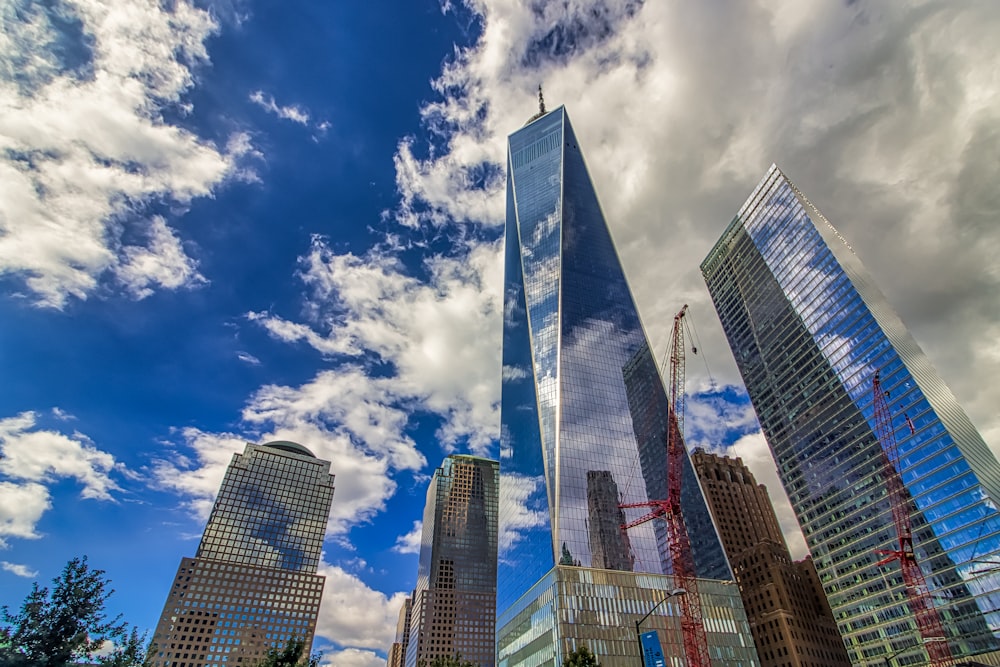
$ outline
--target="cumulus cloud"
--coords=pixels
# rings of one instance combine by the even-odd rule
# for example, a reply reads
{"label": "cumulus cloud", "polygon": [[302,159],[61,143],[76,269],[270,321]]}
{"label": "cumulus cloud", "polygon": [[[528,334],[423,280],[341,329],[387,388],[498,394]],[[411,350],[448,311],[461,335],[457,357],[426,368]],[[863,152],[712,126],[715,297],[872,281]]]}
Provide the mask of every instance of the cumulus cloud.
{"label": "cumulus cloud", "polygon": [[34,529],[42,516],[52,505],[48,488],[40,483],[17,483],[0,480],[0,548],[6,548],[8,544],[5,538],[12,537],[26,539],[36,539],[42,536]]}
{"label": "cumulus cloud", "polygon": [[154,216],[149,225],[147,245],[137,246],[133,245],[124,247],[121,252],[121,262],[115,269],[117,277],[135,297],[141,299],[150,296],[154,291],[153,287],[158,286],[173,289],[207,282],[205,278],[197,272],[195,260],[186,255],[179,239],[167,225],[162,216]]}
{"label": "cumulus cloud", "polygon": [[373,651],[351,648],[342,650],[325,652],[321,663],[321,667],[384,667],[386,660]]}
{"label": "cumulus cloud", "polygon": [[45,482],[60,478],[73,478],[83,485],[81,497],[111,500],[110,492],[119,488],[109,475],[116,466],[113,455],[98,449],[83,435],[78,433],[68,436],[55,431],[35,430],[37,416],[31,412],[26,412],[14,417],[0,420],[0,474],[10,479],[38,482]]}
{"label": "cumulus cloud", "polygon": [[111,492],[121,490],[111,476],[112,471],[124,472],[124,467],[116,463],[112,455],[97,448],[85,435],[78,433],[67,435],[59,432],[37,428],[37,415],[31,411],[0,420],[0,519],[0,546],[6,545],[5,537],[32,539],[40,537],[36,530],[37,523],[52,504],[48,486],[62,479],[74,479],[82,486],[81,497],[87,499],[113,500]]}
{"label": "cumulus cloud", "polygon": [[[409,411],[423,410],[445,418],[438,437],[447,448],[461,442],[477,453],[487,453],[493,442],[498,420],[501,265],[499,247],[495,244],[476,245],[458,257],[431,257],[426,262],[427,281],[408,274],[397,258],[374,251],[365,257],[334,253],[322,238],[316,237],[308,255],[302,258],[302,278],[309,290],[306,322],[291,322],[270,314],[252,313],[247,317],[263,325],[273,337],[289,342],[303,341],[325,355],[372,356],[392,369],[390,374],[372,379],[359,371],[354,378],[361,386],[342,386],[341,391],[367,391],[397,416],[394,425],[401,433]],[[337,394],[327,394],[328,410],[336,410]],[[389,441],[400,439],[397,431]]]}
{"label": "cumulus cloud", "polygon": [[390,596],[370,588],[354,575],[335,565],[321,563],[318,573],[326,577],[320,614],[317,623],[317,635],[334,640],[339,645],[346,648],[367,647],[387,648],[393,641],[400,608],[408,595],[402,591]]}
{"label": "cumulus cloud", "polygon": [[175,492],[185,498],[184,504],[200,521],[207,521],[227,467],[235,453],[241,453],[245,447],[246,441],[237,435],[228,433],[217,434],[207,433],[194,428],[187,428],[179,431],[187,450],[193,453],[193,457],[176,448],[171,448],[168,455],[157,458],[152,465],[153,480],[162,487]]}
{"label": "cumulus cloud", "polygon": [[[86,298],[108,271],[120,279],[128,291],[141,298],[157,287],[171,289],[202,281],[193,263],[163,219],[154,217],[144,224],[140,211],[150,202],[171,201],[184,206],[194,198],[207,196],[226,179],[249,176],[241,158],[255,154],[246,135],[233,135],[222,148],[164,120],[164,110],[183,110],[183,96],[194,83],[194,68],[209,62],[204,42],[218,29],[210,14],[184,0],[163,5],[134,0],[96,1],[69,0],[55,5],[16,0],[0,8],[5,29],[0,39],[0,272],[21,278],[37,304],[60,309],[70,297]],[[136,229],[143,242],[136,246],[122,245],[125,230]]]}
{"label": "cumulus cloud", "polygon": [[418,554],[420,550],[423,530],[421,520],[414,521],[412,530],[408,533],[397,538],[396,543],[392,549],[395,552],[403,554]]}

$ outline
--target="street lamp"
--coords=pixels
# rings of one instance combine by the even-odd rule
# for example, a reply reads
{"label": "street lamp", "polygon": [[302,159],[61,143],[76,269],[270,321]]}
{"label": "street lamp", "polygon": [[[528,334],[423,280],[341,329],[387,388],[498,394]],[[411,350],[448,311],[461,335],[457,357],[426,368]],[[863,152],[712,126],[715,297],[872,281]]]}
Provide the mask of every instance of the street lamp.
{"label": "street lamp", "polygon": [[642,623],[660,607],[664,603],[672,597],[686,595],[688,590],[679,587],[674,589],[649,610],[643,617],[635,622],[636,637],[639,650],[640,664],[642,667],[646,666],[643,657],[643,652],[640,627]]}

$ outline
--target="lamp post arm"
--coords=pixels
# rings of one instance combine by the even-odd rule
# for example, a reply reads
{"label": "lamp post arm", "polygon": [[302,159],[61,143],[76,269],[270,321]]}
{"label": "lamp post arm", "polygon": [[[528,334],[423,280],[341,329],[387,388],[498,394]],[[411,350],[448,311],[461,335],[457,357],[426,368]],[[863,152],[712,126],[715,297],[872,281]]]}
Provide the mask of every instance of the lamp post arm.
{"label": "lamp post arm", "polygon": [[661,606],[668,600],[676,594],[672,593],[661,600],[648,612],[638,621],[636,622],[637,632],[640,625],[647,619]]}
{"label": "lamp post arm", "polygon": [[636,638],[639,650],[640,663],[641,667],[645,667],[641,638],[641,632],[640,625],[647,619],[662,605],[668,600],[673,597],[687,594],[686,590],[682,588],[675,588],[655,605],[640,619],[635,622]]}

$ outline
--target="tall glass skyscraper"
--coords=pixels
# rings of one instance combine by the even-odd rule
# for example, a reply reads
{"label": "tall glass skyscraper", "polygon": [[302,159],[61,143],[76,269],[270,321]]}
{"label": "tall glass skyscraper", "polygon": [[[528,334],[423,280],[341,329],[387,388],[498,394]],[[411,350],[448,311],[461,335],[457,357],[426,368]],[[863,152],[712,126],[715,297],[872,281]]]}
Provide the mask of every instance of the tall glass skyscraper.
{"label": "tall glass skyscraper", "polygon": [[334,489],[329,462],[317,459],[307,448],[289,441],[275,441],[260,445],[247,444],[245,452],[233,455],[195,557],[182,559],[152,640],[156,650],[151,661],[154,667],[211,667],[252,665],[262,660],[269,649],[284,647],[292,637],[305,641],[305,653],[310,652],[325,580],[317,571]]}
{"label": "tall glass skyscraper", "polygon": [[917,664],[928,661],[897,562],[876,565],[897,543],[879,442],[875,434],[872,379],[877,370],[892,413],[899,452],[899,472],[908,495],[916,556],[926,577],[931,603],[937,607],[953,655],[997,665],[1000,661],[1000,465],[843,238],[775,166],[771,167],[700,267],[800,525],[854,665]]}
{"label": "tall glass skyscraper", "polygon": [[[621,510],[618,505],[666,499],[667,397],[573,130],[563,107],[548,113],[542,112],[509,137],[508,159],[503,365],[497,645],[499,665],[559,665],[569,652],[585,644],[605,666],[634,665],[639,656],[633,626],[676,586],[664,525],[652,520],[623,533],[620,526],[646,510]],[[706,580],[699,590],[711,654],[716,665],[756,665],[756,657],[742,605],[718,536],[689,461],[685,458],[682,504],[698,576]],[[645,622],[644,630],[660,629],[666,655],[683,655],[678,605],[671,601]]]}
{"label": "tall glass skyscraper", "polygon": [[412,599],[405,665],[412,667],[429,664],[437,657],[452,657],[457,654],[481,667],[493,667],[495,659],[498,468],[498,461],[466,455],[453,455],[446,458],[430,482],[424,511],[417,583]]}

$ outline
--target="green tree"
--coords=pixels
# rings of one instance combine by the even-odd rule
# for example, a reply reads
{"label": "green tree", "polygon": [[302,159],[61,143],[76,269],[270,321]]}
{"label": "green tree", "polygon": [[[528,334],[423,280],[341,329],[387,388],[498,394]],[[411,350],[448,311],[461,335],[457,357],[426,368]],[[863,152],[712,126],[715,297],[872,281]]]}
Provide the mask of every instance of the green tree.
{"label": "green tree", "polygon": [[571,652],[563,661],[563,667],[602,667],[596,657],[586,646],[582,645],[579,648]]}
{"label": "green tree", "polygon": [[257,667],[318,667],[321,656],[321,653],[314,653],[310,656],[304,656],[305,640],[293,637],[281,648],[271,648],[263,660],[258,663]]}
{"label": "green tree", "polygon": [[153,646],[151,642],[147,643],[145,634],[140,634],[137,628],[133,627],[127,636],[115,640],[115,648],[110,654],[97,657],[99,664],[103,667],[148,667],[151,663],[150,659]]}
{"label": "green tree", "polygon": [[460,653],[455,653],[454,656],[438,656],[428,663],[425,659],[418,662],[418,667],[479,667],[479,665],[468,660],[463,659]]}
{"label": "green tree", "polygon": [[142,665],[145,657],[141,647],[145,640],[134,628],[130,634],[120,616],[109,621],[104,611],[104,604],[113,592],[103,570],[91,570],[85,557],[71,559],[53,583],[51,592],[36,582],[17,613],[12,613],[5,604],[0,610],[3,624],[0,628],[0,667],[61,667],[74,662],[92,660],[94,654],[107,640],[116,645],[116,651],[100,660],[116,667],[130,667]]}

